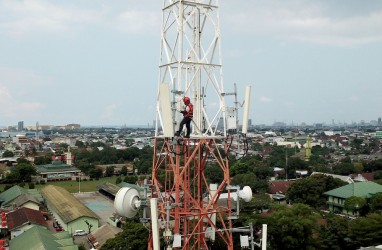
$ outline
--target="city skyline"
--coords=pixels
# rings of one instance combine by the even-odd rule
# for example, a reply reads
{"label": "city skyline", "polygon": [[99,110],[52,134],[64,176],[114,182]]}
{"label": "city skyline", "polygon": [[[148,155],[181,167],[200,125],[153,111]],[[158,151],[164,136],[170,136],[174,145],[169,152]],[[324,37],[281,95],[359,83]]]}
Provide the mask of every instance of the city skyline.
{"label": "city skyline", "polygon": [[[143,3],[136,1],[118,1],[106,2],[85,0],[64,2],[43,0],[0,1],[0,37],[0,125],[6,126],[23,121],[26,126],[36,123],[58,125],[77,123],[86,126],[121,126],[125,124],[131,126],[151,124],[155,118],[161,18],[161,1]],[[278,122],[301,124],[332,123],[332,119],[347,123],[377,120],[381,115],[382,72],[379,68],[382,63],[382,2],[371,0],[367,5],[355,0],[347,1],[346,5],[338,1],[265,1],[220,1],[220,16],[222,40],[223,72],[225,91],[232,92],[235,82],[238,87],[238,99],[243,101],[245,85],[252,84],[252,94],[250,116],[253,124],[271,124]]]}
{"label": "city skyline", "polygon": [[[74,126],[84,128],[99,127],[127,128],[155,128],[155,120],[151,123],[143,124],[103,124],[99,125],[89,124],[75,124],[67,122],[62,124],[46,123],[48,124],[39,124],[38,122],[34,124],[28,124],[24,125],[24,121],[18,121],[17,124],[9,124],[5,125],[0,123],[0,129],[7,129],[12,128],[16,131],[21,131],[25,129],[30,130],[34,130],[38,123],[39,129],[49,127],[66,127],[76,125]],[[252,119],[249,119],[249,126],[287,126],[291,127],[308,126],[318,126],[322,125],[327,127],[348,126],[360,126],[365,125],[378,126],[376,127],[382,126],[382,117],[377,117],[379,118],[373,120],[367,121],[363,120],[357,121],[341,121],[333,119],[329,122],[317,122],[309,123],[303,122],[297,123],[293,121],[275,121],[272,123],[253,123]],[[20,129],[20,122],[22,125],[22,129]],[[241,122],[239,122],[239,126],[242,126]]]}

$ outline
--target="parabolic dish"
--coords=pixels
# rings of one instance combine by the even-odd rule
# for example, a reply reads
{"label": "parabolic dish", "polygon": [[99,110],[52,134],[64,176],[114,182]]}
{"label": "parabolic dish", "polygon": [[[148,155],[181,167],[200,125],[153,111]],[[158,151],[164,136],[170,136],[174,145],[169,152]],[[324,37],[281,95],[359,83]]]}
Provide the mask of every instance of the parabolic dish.
{"label": "parabolic dish", "polygon": [[239,197],[245,201],[246,202],[247,202],[251,201],[252,197],[252,191],[250,187],[248,186],[244,186],[244,188],[240,191],[239,192]]}
{"label": "parabolic dish", "polygon": [[123,187],[117,193],[114,202],[114,207],[116,211],[119,215],[124,216],[128,218],[132,218],[133,217],[137,214],[139,206],[136,205],[139,201],[139,194],[137,190],[133,188]]}

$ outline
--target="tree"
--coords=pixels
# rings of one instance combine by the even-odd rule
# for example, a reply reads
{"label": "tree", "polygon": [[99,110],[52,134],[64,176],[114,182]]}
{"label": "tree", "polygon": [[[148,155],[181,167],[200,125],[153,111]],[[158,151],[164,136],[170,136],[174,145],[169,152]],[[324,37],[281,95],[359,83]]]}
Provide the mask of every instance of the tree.
{"label": "tree", "polygon": [[272,168],[265,165],[262,165],[254,168],[254,172],[257,177],[258,178],[262,180],[266,180],[274,175],[274,172]]}
{"label": "tree", "polygon": [[245,174],[251,171],[249,164],[239,161],[233,165],[230,169],[230,175],[233,176],[241,174]]}
{"label": "tree", "polygon": [[328,191],[341,186],[346,185],[346,183],[338,179],[333,178],[332,176],[328,176],[321,174],[318,174],[302,179],[297,180],[290,185],[286,194],[287,199],[294,203],[303,203],[318,209],[325,206],[326,202],[326,198],[323,194]]}
{"label": "tree", "polygon": [[351,211],[352,211],[354,215],[354,213],[358,214],[360,210],[363,210],[367,203],[365,199],[361,197],[354,196],[348,197],[350,198],[345,199],[344,207],[348,212]]}
{"label": "tree", "polygon": [[381,244],[382,234],[382,215],[373,213],[368,215],[365,217],[359,217],[355,219],[350,222],[350,230],[349,235],[350,241],[353,247],[357,249],[362,246],[370,246],[377,245]]}
{"label": "tree", "polygon": [[85,219],[85,223],[87,224],[88,230],[89,235],[91,232],[91,228],[94,226],[91,224],[86,220]]}
{"label": "tree", "polygon": [[144,227],[141,223],[134,221],[128,220],[124,226],[123,231],[119,233],[113,238],[107,240],[105,244],[101,248],[101,250],[127,249],[136,250],[146,250],[148,245],[148,229]]}
{"label": "tree", "polygon": [[124,164],[124,166],[122,166],[120,173],[121,175],[126,176],[127,174],[127,168]]}
{"label": "tree", "polygon": [[31,164],[23,163],[21,164],[19,164],[11,169],[11,172],[6,177],[8,181],[13,182],[20,182],[18,181],[26,182],[30,182],[32,178],[31,177],[32,175],[36,175],[36,170]]}
{"label": "tree", "polygon": [[268,227],[269,239],[272,249],[288,250],[291,249],[311,249],[314,244],[313,233],[316,232],[318,216],[308,205],[302,204],[295,204],[291,206],[279,206],[275,207],[269,219]]}
{"label": "tree", "polygon": [[217,165],[208,165],[206,168],[205,175],[209,183],[218,183],[223,179],[224,175],[222,169]]}
{"label": "tree", "polygon": [[241,215],[246,214],[252,215],[254,213],[262,213],[264,209],[269,209],[271,206],[272,201],[269,195],[268,195],[264,193],[262,194],[254,194],[252,199],[248,202],[244,202],[242,203],[240,211]]}
{"label": "tree", "polygon": [[341,163],[333,167],[333,172],[334,174],[343,175],[348,175],[356,172],[355,168],[353,164],[349,163],[345,162],[347,163]]}
{"label": "tree", "polygon": [[239,174],[233,177],[231,182],[233,186],[234,185],[239,185],[240,187],[249,186],[250,186],[252,190],[255,186],[254,185],[256,182],[256,178],[255,174],[251,173],[248,173],[244,174]]}
{"label": "tree", "polygon": [[18,158],[17,160],[17,164],[30,164],[30,161],[26,160],[28,159],[22,158]]}
{"label": "tree", "polygon": [[3,153],[2,157],[14,157],[14,153],[11,151],[7,150]]}
{"label": "tree", "polygon": [[114,173],[114,168],[116,167],[112,166],[108,166],[106,167],[105,176],[108,177],[109,177],[113,175]]}
{"label": "tree", "polygon": [[138,177],[135,175],[131,175],[133,176],[127,176],[124,178],[124,182],[125,182],[129,183],[134,184],[138,181]]}
{"label": "tree", "polygon": [[97,168],[90,170],[89,175],[91,178],[95,178],[97,179],[101,177],[103,173],[102,169],[98,168]]}
{"label": "tree", "polygon": [[372,196],[371,201],[371,211],[376,213],[380,213],[381,215],[382,211],[382,193],[376,193],[376,194]]}
{"label": "tree", "polygon": [[47,155],[48,156],[43,156],[35,157],[34,160],[34,164],[37,165],[41,165],[50,164],[52,162],[51,157]]}
{"label": "tree", "polygon": [[352,140],[350,144],[352,148],[359,150],[361,147],[362,142],[363,144],[363,140],[361,139],[356,138]]}
{"label": "tree", "polygon": [[119,176],[118,176],[115,182],[117,184],[121,183],[122,181],[121,177]]}
{"label": "tree", "polygon": [[329,215],[326,219],[326,223],[320,225],[319,230],[317,244],[317,249],[326,250],[335,250],[348,249],[348,243],[346,240],[349,235],[349,222],[346,218],[335,215]]}
{"label": "tree", "polygon": [[84,142],[83,142],[79,140],[77,140],[75,144],[76,147],[80,148],[84,148],[85,146]]}

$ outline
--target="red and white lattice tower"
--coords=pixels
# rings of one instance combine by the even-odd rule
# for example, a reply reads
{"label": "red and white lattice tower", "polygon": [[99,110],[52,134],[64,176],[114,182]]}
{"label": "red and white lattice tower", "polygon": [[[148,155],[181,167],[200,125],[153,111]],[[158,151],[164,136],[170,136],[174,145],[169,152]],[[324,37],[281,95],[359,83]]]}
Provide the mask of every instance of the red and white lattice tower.
{"label": "red and white lattice tower", "polygon": [[[219,0],[164,0],[161,36],[160,66],[157,101],[154,156],[153,161],[151,198],[157,198],[157,216],[159,223],[160,234],[163,235],[169,249],[209,249],[210,244],[218,238],[224,242],[228,249],[233,249],[231,213],[231,199],[229,167],[227,155],[226,130],[226,111],[224,97],[220,43],[219,10]],[[182,118],[182,99],[185,95],[189,97],[194,106],[194,114],[192,124],[192,132],[190,138],[180,139],[174,135]],[[210,183],[205,176],[212,164],[217,165],[222,173],[223,179],[218,183]],[[156,233],[150,230],[149,249],[155,248]],[[228,198],[223,202],[219,198],[223,191]]]}

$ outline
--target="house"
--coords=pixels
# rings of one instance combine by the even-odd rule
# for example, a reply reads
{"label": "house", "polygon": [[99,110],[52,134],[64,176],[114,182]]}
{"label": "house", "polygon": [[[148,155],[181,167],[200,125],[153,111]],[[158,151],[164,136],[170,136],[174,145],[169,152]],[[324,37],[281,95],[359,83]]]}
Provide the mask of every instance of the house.
{"label": "house", "polygon": [[72,236],[68,232],[64,231],[60,232],[54,232],[50,231],[43,227],[39,226],[35,226],[30,229],[17,237],[13,238],[9,243],[10,245],[10,249],[25,250],[35,249],[46,250],[78,250],[78,246],[74,244]]}
{"label": "house", "polygon": [[40,209],[40,205],[42,201],[42,198],[38,190],[34,189],[29,189],[27,190],[17,185],[14,186],[6,190],[0,194],[0,200],[1,208],[9,209],[13,209],[22,207],[26,207],[31,209],[38,210]]}
{"label": "house", "polygon": [[282,180],[284,181],[270,181],[268,184],[268,186],[271,198],[276,201],[280,202],[286,199],[286,193],[289,187],[293,182],[294,184],[294,180],[290,180],[286,181]]}
{"label": "house", "polygon": [[350,183],[354,183],[354,180],[350,177],[352,176],[345,176],[333,174],[331,174],[320,172],[314,172],[310,175],[312,176],[313,175],[320,174],[328,176],[333,176],[331,177],[339,179],[341,180],[350,184]]}
{"label": "house", "polygon": [[38,225],[42,226],[46,228],[47,227],[47,223],[43,215],[40,211],[28,208],[21,208],[8,213],[7,212],[6,219],[7,223],[7,227],[8,233],[9,231],[11,235],[11,239],[18,236],[36,225]]}
{"label": "house", "polygon": [[382,192],[382,185],[372,182],[369,181],[365,182],[359,182],[351,183],[347,185],[334,189],[324,193],[328,197],[327,202],[329,206],[329,210],[335,213],[347,214],[353,211],[347,211],[344,209],[345,201],[348,198],[353,196],[365,198],[366,200],[370,199],[373,195],[377,193]]}
{"label": "house", "polygon": [[40,209],[40,203],[37,199],[37,198],[32,195],[28,193],[25,193],[20,195],[11,202],[7,204],[8,205],[3,207],[5,208],[9,207],[10,208],[21,208],[23,207],[39,211]]}
{"label": "house", "polygon": [[62,161],[57,158],[57,159],[53,160],[51,164],[41,165],[37,166],[37,172],[41,179],[45,181],[45,182],[49,181],[64,180],[71,180],[72,178],[73,177],[78,176],[81,171],[78,169],[70,165],[62,163]]}
{"label": "house", "polygon": [[57,222],[61,225],[63,229],[71,233],[72,233],[76,230],[83,230],[87,232],[89,230],[88,223],[92,225],[91,229],[96,230],[99,226],[99,219],[97,215],[73,196],[73,195],[63,188],[57,186],[49,185],[40,190],[42,195],[45,199],[46,206],[53,216]]}
{"label": "house", "polygon": [[115,236],[115,235],[123,231],[121,228],[119,228],[112,226],[108,224],[105,224],[87,236],[89,241],[95,249],[100,249],[105,243],[108,239],[116,237]]}

